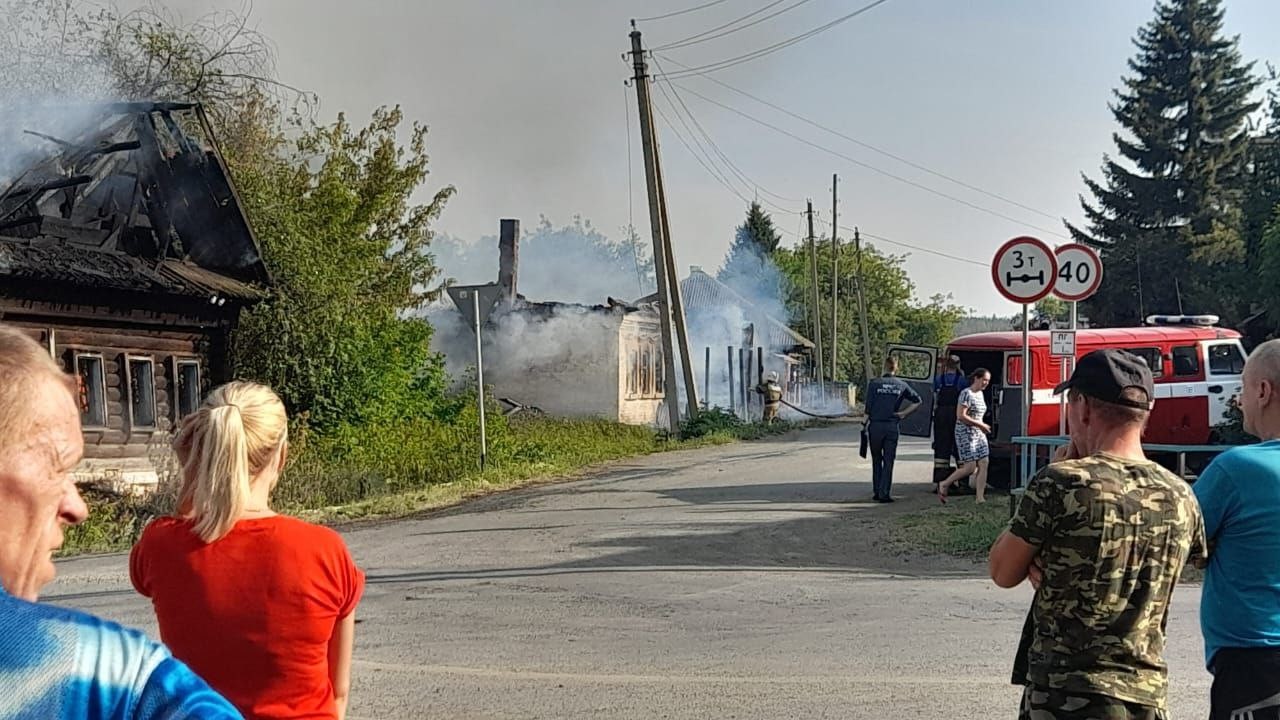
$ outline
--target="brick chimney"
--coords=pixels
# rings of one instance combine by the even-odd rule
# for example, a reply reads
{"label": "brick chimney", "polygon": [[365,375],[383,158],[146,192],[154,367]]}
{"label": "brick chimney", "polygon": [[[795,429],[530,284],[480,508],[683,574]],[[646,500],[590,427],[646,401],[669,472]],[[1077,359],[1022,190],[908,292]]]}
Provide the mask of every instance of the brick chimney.
{"label": "brick chimney", "polygon": [[507,306],[511,306],[516,300],[518,292],[517,286],[518,274],[518,249],[520,226],[518,219],[500,219],[499,253],[499,267],[498,284],[502,289],[502,300]]}

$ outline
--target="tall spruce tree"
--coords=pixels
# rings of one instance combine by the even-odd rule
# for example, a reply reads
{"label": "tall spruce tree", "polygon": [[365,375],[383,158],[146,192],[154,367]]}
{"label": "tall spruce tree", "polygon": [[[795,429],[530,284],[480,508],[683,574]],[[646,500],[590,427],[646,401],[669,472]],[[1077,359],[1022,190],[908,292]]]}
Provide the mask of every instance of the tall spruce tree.
{"label": "tall spruce tree", "polygon": [[1138,51],[1110,109],[1124,131],[1113,136],[1120,156],[1127,165],[1104,155],[1102,183],[1084,178],[1094,202],[1080,198],[1090,227],[1085,231],[1067,224],[1074,238],[1102,250],[1107,274],[1100,290],[1085,310],[1099,325],[1140,323],[1143,313],[1176,312],[1215,313],[1232,322],[1245,312],[1244,293],[1224,294],[1223,275],[1240,270],[1245,259],[1241,214],[1249,141],[1245,120],[1259,105],[1250,99],[1258,83],[1252,73],[1252,63],[1243,63],[1235,38],[1224,37],[1222,0],[1163,0],[1156,5],[1156,17],[1139,31],[1135,41]]}
{"label": "tall spruce tree", "polygon": [[723,266],[718,273],[718,279],[745,297],[754,301],[780,301],[782,292],[781,277],[772,261],[772,255],[778,249],[781,239],[773,224],[770,215],[764,211],[758,202],[751,202],[743,225],[736,228],[734,240],[729,249]]}

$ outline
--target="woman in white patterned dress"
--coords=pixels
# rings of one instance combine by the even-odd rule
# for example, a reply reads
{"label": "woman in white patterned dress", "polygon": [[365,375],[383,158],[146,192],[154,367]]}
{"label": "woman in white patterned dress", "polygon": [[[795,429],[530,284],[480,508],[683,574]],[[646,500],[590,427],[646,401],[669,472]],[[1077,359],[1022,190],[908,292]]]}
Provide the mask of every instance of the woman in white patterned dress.
{"label": "woman in white patterned dress", "polygon": [[991,434],[991,428],[983,420],[987,410],[984,392],[990,382],[990,372],[983,368],[979,368],[970,375],[971,383],[969,387],[961,391],[958,402],[955,432],[956,447],[961,465],[944,481],[939,485],[938,492],[941,503],[947,502],[947,491],[952,484],[970,475],[975,475],[976,503],[985,503],[985,491],[990,451],[987,435]]}

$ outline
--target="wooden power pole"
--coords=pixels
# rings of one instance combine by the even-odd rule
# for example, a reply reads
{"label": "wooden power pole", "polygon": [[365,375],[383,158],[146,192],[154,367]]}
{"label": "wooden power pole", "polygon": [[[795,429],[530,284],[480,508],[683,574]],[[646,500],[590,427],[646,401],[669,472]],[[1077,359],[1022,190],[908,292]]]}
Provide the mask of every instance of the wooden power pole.
{"label": "wooden power pole", "polygon": [[819,290],[819,279],[816,242],[814,231],[812,200],[807,200],[808,238],[808,245],[810,265],[810,310],[811,332],[816,344],[816,372],[821,394],[825,397],[824,372],[823,374],[824,354],[822,338],[820,295]]}
{"label": "wooden power pole", "polygon": [[857,299],[860,318],[864,372],[868,381],[875,376],[875,370],[872,366],[867,318],[867,311],[863,289],[862,256],[860,237],[857,227],[854,236],[856,260],[856,269],[855,273]]}
{"label": "wooden power pole", "polygon": [[838,358],[838,286],[838,262],[839,258],[837,200],[837,190],[838,176],[833,173],[831,233],[832,269],[831,345],[830,378],[835,383]]}
{"label": "wooden power pole", "polygon": [[659,168],[647,69],[639,31],[634,29],[630,33],[634,73],[633,79],[636,90],[650,212],[650,226],[654,249],[654,261],[661,335],[665,392],[670,431],[677,435],[680,427],[680,411],[672,328],[672,308],[670,287],[675,268],[669,268],[660,191]]}
{"label": "wooden power pole", "polygon": [[[697,393],[697,387],[693,369],[678,269],[674,256],[668,217],[664,178],[661,165],[661,158],[655,134],[655,148],[654,157],[661,215],[662,233],[668,284],[668,296],[671,307],[670,313],[675,329],[675,339],[678,344],[682,375],[686,391],[687,407],[686,416],[690,418],[696,417],[700,409]],[[678,407],[678,392],[675,386],[671,386],[671,397]]]}

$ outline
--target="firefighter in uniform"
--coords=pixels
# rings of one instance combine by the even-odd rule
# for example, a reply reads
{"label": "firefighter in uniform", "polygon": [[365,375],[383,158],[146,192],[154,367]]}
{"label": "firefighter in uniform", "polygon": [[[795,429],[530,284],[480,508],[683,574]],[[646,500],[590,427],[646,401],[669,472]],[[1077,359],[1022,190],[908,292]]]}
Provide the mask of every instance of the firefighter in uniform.
{"label": "firefighter in uniform", "polygon": [[777,372],[771,372],[766,380],[757,385],[755,391],[761,395],[763,400],[763,411],[762,422],[771,424],[777,419],[784,391],[779,383],[779,376]]}
{"label": "firefighter in uniform", "polygon": [[933,446],[934,455],[933,484],[932,492],[937,492],[938,484],[949,476],[952,470],[952,459],[958,460],[954,436],[954,432],[957,419],[957,405],[960,392],[969,386],[969,382],[960,366],[959,356],[951,355],[944,360],[944,370],[935,377],[934,387]]}

